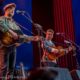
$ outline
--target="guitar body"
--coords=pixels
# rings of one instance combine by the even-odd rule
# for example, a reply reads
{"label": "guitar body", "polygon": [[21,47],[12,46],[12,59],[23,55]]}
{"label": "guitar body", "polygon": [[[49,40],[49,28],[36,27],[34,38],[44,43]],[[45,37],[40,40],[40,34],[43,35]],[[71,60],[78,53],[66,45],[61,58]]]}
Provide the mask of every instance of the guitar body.
{"label": "guitar body", "polygon": [[[48,56],[48,59],[52,61],[53,60],[57,59],[65,54],[65,51],[64,50],[58,53],[48,53],[47,58]],[[53,47],[59,50],[63,49],[63,47],[61,46],[57,46],[59,47]]]}
{"label": "guitar body", "polygon": [[8,32],[4,33],[3,33],[1,40],[1,42],[4,46],[8,46],[14,44],[15,42],[15,41],[12,37],[12,35]]}

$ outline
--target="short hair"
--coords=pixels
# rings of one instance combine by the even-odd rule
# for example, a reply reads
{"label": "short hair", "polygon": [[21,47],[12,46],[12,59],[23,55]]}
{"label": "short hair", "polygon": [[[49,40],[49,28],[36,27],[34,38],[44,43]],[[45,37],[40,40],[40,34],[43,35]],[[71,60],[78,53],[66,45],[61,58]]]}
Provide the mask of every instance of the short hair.
{"label": "short hair", "polygon": [[49,29],[45,32],[49,32],[53,33],[55,32],[51,29]]}
{"label": "short hair", "polygon": [[5,12],[8,8],[14,7],[15,8],[16,8],[16,4],[15,3],[11,3],[6,5],[5,5],[3,9],[4,9]]}

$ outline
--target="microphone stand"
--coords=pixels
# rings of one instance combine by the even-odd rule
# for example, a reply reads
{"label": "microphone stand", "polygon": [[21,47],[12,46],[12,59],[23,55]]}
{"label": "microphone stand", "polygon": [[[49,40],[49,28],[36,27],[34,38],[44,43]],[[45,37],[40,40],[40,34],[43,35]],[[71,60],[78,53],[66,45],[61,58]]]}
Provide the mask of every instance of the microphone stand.
{"label": "microphone stand", "polygon": [[40,29],[42,32],[43,33],[45,34],[45,31],[43,30],[41,25],[37,23],[36,23],[33,21],[28,13],[25,14],[29,15],[27,17],[24,13],[20,14],[23,15],[26,19],[32,23],[34,27]]}
{"label": "microphone stand", "polygon": [[80,51],[80,46],[70,39],[69,38],[68,34],[66,38],[64,34],[60,35],[69,42],[76,46]]}
{"label": "microphone stand", "polygon": [[[41,41],[38,41],[38,44],[39,52],[40,64],[40,69],[42,67],[41,62]],[[38,28],[37,27],[38,35],[42,34],[40,29]]]}
{"label": "microphone stand", "polygon": [[[75,42],[68,38],[70,37],[67,35],[67,41],[74,45],[77,49],[79,52],[80,54],[80,46],[75,43]],[[80,69],[80,68],[77,58],[76,59],[77,65],[77,69]],[[72,55],[76,57],[76,55],[76,50],[73,50],[73,54],[74,52],[75,54]],[[62,38],[63,36],[65,40],[66,38],[64,34],[63,33]]]}
{"label": "microphone stand", "polygon": [[[27,20],[31,22],[36,29],[38,33],[38,35],[42,34],[43,32],[45,35],[45,32],[42,28],[42,26],[38,24],[33,22],[29,14],[27,13],[26,12],[27,16],[23,13],[20,15],[23,15]],[[38,42],[39,53],[40,59],[40,69],[42,67],[41,62],[41,42],[39,40]]]}

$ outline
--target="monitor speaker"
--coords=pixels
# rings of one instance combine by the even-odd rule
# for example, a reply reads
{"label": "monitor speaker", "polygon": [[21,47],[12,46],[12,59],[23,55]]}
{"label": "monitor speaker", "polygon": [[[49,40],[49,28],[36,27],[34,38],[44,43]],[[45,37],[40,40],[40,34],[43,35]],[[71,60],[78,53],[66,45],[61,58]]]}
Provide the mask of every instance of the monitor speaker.
{"label": "monitor speaker", "polygon": [[58,74],[55,80],[73,80],[69,71],[67,68],[63,68],[53,67],[42,67],[42,69],[51,69],[57,72],[58,72]]}
{"label": "monitor speaker", "polygon": [[71,73],[72,79],[75,80],[80,80],[80,70],[72,70]]}

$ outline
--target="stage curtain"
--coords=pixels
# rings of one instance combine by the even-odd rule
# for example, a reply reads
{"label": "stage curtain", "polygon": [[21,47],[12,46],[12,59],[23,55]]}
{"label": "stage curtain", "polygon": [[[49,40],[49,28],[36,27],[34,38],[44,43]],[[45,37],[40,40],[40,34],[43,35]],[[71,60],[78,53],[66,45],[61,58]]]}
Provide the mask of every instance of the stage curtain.
{"label": "stage curtain", "polygon": [[[55,32],[59,32],[64,33],[65,37],[65,38],[61,35],[58,36],[60,37],[56,37],[55,40],[59,42],[63,43],[63,40],[66,39],[71,39],[69,40],[75,41],[75,38],[74,33],[75,35],[74,30],[73,20],[72,11],[72,0],[53,0],[53,16],[54,20],[53,24],[54,22],[54,27],[53,28]],[[66,67],[70,69],[71,70],[76,68],[76,62],[77,64],[76,59],[76,58],[72,52],[70,52],[70,53],[66,55],[61,57],[61,58],[58,59],[58,64],[62,67]]]}

